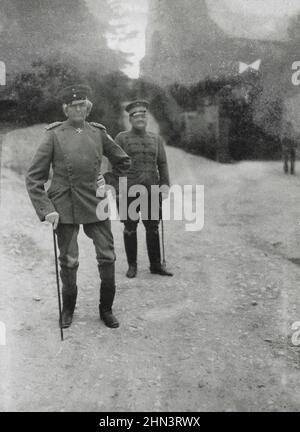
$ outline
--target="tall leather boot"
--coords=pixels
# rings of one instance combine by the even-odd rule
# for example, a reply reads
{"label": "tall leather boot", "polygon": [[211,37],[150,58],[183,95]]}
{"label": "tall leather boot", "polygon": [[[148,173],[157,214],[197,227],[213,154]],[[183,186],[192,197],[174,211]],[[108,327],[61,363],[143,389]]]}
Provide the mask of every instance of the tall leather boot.
{"label": "tall leather boot", "polygon": [[292,155],[291,161],[290,172],[293,176],[295,173],[295,160]]}
{"label": "tall leather boot", "polygon": [[63,284],[62,289],[63,308],[62,311],[62,328],[67,328],[71,325],[77,298],[77,293],[78,291],[76,282],[77,276],[77,272],[78,266],[74,268],[61,267],[60,275]]}
{"label": "tall leather boot", "polygon": [[136,277],[137,271],[137,234],[136,230],[129,231],[129,230],[125,228],[123,234],[125,249],[128,263],[129,267],[127,272],[126,275],[128,278],[132,278]]}
{"label": "tall leather boot", "polygon": [[283,165],[284,173],[287,174],[288,174],[289,169],[288,164],[288,158],[286,154],[284,154],[283,159]]}
{"label": "tall leather boot", "polygon": [[160,248],[159,233],[158,226],[146,228],[146,240],[148,255],[150,263],[150,272],[154,274],[158,274],[162,276],[173,276],[173,274],[164,268],[161,263],[161,255]]}
{"label": "tall leather boot", "polygon": [[100,318],[104,323],[107,327],[114,328],[119,327],[119,323],[115,316],[113,315],[112,311],[112,307],[115,295],[116,286],[115,285],[115,262],[111,263],[106,263],[98,266],[101,281],[100,290],[100,295],[99,310]]}

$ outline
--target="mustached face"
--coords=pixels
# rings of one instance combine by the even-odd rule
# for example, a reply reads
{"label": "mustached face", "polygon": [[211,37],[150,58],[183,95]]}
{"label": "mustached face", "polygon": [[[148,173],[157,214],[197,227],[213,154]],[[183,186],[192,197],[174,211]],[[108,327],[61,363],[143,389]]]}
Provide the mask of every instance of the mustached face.
{"label": "mustached face", "polygon": [[129,118],[131,124],[134,129],[143,130],[147,127],[148,121],[147,113],[145,112],[138,112],[131,114]]}
{"label": "mustached face", "polygon": [[73,104],[68,104],[65,109],[65,113],[67,117],[68,117],[70,121],[75,123],[85,121],[86,118],[88,114],[88,108],[86,103],[84,102],[79,102],[81,103]]}

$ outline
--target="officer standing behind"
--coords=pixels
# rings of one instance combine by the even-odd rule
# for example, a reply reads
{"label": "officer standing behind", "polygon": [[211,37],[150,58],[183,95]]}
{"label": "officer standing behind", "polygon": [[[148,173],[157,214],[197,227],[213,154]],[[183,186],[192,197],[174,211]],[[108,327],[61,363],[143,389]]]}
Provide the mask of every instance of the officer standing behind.
{"label": "officer standing behind", "polygon": [[295,169],[296,151],[297,145],[293,137],[293,127],[291,121],[283,121],[282,129],[281,133],[281,137],[282,153],[284,165],[284,173],[288,175],[289,169],[289,160],[290,162],[290,174],[295,175]]}
{"label": "officer standing behind", "polygon": [[[41,221],[45,220],[53,225],[53,229],[56,229],[60,254],[60,274],[63,286],[62,291],[63,304],[62,317],[62,328],[71,326],[77,295],[77,270],[79,265],[78,258],[79,254],[77,240],[80,224],[82,224],[85,234],[93,240],[101,280],[99,309],[100,317],[107,326],[113,328],[118,327],[119,323],[112,313],[112,307],[115,294],[115,252],[110,220],[99,221],[95,212],[100,199],[96,197],[97,179],[101,164],[102,155],[107,156],[114,169],[114,174],[110,173],[104,175],[106,183],[115,186],[119,176],[123,176],[130,167],[130,158],[110,137],[106,132],[105,127],[97,123],[89,123],[85,120],[92,108],[92,102],[90,102],[91,90],[87,85],[75,85],[65,88],[61,93],[61,100],[67,120],[63,122],[57,122],[48,126],[44,139],[38,149],[28,170],[26,184],[31,201]],[[44,186],[49,177],[49,172],[51,165],[53,169],[53,178],[49,189],[46,193]]]}
{"label": "officer standing behind", "polygon": [[[156,185],[169,187],[170,185],[167,160],[162,138],[158,135],[147,131],[147,112],[149,105],[148,101],[138,100],[129,104],[125,108],[129,115],[129,119],[131,126],[131,130],[119,133],[115,139],[116,143],[129,155],[132,161],[132,165],[127,174],[127,184],[128,190],[131,186],[138,185],[143,185],[147,189],[148,195],[148,215],[144,215],[141,208],[142,220],[146,230],[146,241],[151,273],[166,276],[173,276],[161,265],[161,257],[159,237],[159,225],[161,214],[155,218],[151,218],[151,185]],[[126,276],[133,279],[137,273],[137,227],[139,220],[133,220],[128,213],[128,209],[135,198],[127,197],[127,214],[125,219],[120,218],[124,225],[124,241],[126,254],[129,267]],[[167,198],[168,193],[164,191],[162,198]],[[117,200],[118,207],[120,208],[120,204]]]}

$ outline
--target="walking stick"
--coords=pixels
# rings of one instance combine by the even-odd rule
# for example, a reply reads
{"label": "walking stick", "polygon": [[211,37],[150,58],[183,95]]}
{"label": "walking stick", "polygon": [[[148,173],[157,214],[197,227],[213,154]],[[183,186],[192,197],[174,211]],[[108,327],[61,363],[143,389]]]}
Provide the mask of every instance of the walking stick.
{"label": "walking stick", "polygon": [[163,269],[166,269],[165,249],[164,232],[163,212],[162,205],[162,198],[160,194],[160,204],[161,218],[161,222],[162,240],[162,252],[163,258],[162,265]]}
{"label": "walking stick", "polygon": [[59,276],[58,265],[57,252],[57,248],[55,231],[53,228],[53,238],[54,250],[55,262],[56,272],[57,292],[58,297],[59,317],[59,322],[61,338],[62,342],[64,340],[63,337],[62,318],[61,300],[60,287]]}
{"label": "walking stick", "polygon": [[166,269],[166,264],[165,253],[164,236],[164,228],[163,219],[161,220],[162,234],[162,246],[163,258],[162,265],[163,269]]}

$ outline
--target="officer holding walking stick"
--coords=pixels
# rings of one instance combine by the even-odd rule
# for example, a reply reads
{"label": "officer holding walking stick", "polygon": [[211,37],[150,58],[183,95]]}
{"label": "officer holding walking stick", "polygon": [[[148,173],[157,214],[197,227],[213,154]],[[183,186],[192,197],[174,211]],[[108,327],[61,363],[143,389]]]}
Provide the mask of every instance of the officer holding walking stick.
{"label": "officer holding walking stick", "polygon": [[[113,173],[104,174],[105,183],[116,187],[119,177],[125,175],[130,166],[130,158],[112,139],[107,133],[105,127],[97,123],[90,123],[85,120],[92,109],[91,94],[91,89],[87,86],[81,84],[68,87],[61,91],[60,97],[64,113],[67,117],[66,121],[54,123],[48,126],[43,140],[37,151],[29,168],[26,178],[27,190],[33,205],[41,221],[48,221],[56,231],[59,251],[60,275],[62,283],[62,297],[63,303],[61,328],[66,328],[71,325],[77,297],[77,271],[79,264],[78,258],[79,254],[77,238],[81,223],[85,233],[94,243],[101,282],[100,289],[100,302],[99,307],[100,317],[107,326],[113,328],[120,326],[112,311],[112,307],[115,295],[115,252],[110,220],[99,221],[96,214],[96,209],[100,199],[96,197],[97,181],[103,155],[108,158],[113,168]],[[46,193],[44,186],[49,177],[49,172],[51,165],[53,169],[53,178],[49,189]]]}
{"label": "officer holding walking stick", "polygon": [[[141,216],[146,232],[146,241],[151,273],[163,276],[173,276],[173,274],[166,269],[165,263],[161,261],[161,254],[159,236],[159,225],[162,215],[161,200],[155,200],[153,196],[153,190],[152,186],[157,186],[163,189],[160,196],[163,199],[167,198],[170,184],[166,154],[162,138],[158,135],[151,132],[147,131],[147,119],[149,103],[144,100],[137,100],[127,105],[125,109],[128,113],[131,126],[131,130],[119,133],[115,139],[116,143],[130,156],[132,163],[131,167],[126,176],[128,191],[133,187],[143,186],[145,190],[145,195],[140,198],[145,200],[144,204],[137,208],[137,212],[140,212]],[[126,214],[122,210],[122,195],[116,196],[121,222],[124,222],[124,240],[125,248],[128,264],[128,270],[126,274],[127,278],[134,278],[137,274],[137,228],[139,221],[139,216],[129,212],[136,197],[128,196]],[[154,211],[155,201],[159,208],[157,212]]]}

